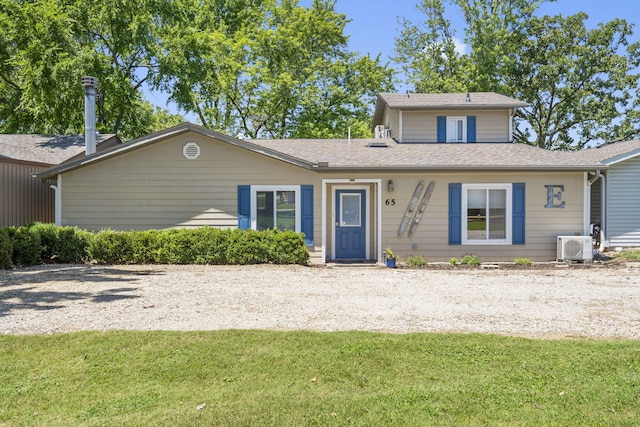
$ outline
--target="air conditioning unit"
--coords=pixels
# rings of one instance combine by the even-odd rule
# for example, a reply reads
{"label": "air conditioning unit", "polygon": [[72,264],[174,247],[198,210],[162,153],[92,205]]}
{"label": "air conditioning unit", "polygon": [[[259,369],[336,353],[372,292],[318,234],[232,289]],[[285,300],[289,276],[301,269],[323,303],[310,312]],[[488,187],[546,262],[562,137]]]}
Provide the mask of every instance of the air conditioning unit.
{"label": "air conditioning unit", "polygon": [[385,126],[383,125],[377,125],[375,128],[375,138],[379,139],[380,138],[385,138]]}
{"label": "air conditioning unit", "polygon": [[593,241],[591,236],[557,236],[557,261],[585,261],[590,262],[593,258]]}

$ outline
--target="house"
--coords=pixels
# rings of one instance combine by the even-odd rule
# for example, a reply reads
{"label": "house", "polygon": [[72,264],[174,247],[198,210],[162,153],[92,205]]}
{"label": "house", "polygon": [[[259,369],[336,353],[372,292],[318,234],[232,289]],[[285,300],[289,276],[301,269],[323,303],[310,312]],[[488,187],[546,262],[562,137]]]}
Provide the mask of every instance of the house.
{"label": "house", "polygon": [[[43,181],[35,179],[33,175],[48,168],[80,155],[84,150],[84,136],[71,135],[0,134],[0,208],[0,227],[19,226],[35,221],[48,222],[54,222],[54,195],[50,188],[55,181]],[[122,142],[114,135],[100,135],[98,147],[102,150]]]}
{"label": "house", "polygon": [[601,224],[603,232],[605,247],[640,247],[640,191],[638,185],[640,181],[640,139],[610,144],[606,144],[576,152],[575,156],[585,161],[601,163],[602,168],[591,175],[589,182],[591,190],[590,207],[591,222]]}
{"label": "house", "polygon": [[589,236],[592,192],[589,179],[608,168],[599,161],[569,153],[553,152],[526,145],[511,143],[514,110],[527,104],[493,93],[379,95],[373,122],[376,139],[292,140],[240,140],[187,122],[43,171],[37,177],[56,180],[56,223],[94,230],[107,228],[123,230],[211,226],[225,228],[276,228],[303,231],[313,263],[336,261],[382,261],[385,248],[390,247],[400,256],[421,255],[432,261],[444,261],[467,254],[476,254],[484,261],[509,261],[522,256],[538,262],[556,259],[557,236]]}

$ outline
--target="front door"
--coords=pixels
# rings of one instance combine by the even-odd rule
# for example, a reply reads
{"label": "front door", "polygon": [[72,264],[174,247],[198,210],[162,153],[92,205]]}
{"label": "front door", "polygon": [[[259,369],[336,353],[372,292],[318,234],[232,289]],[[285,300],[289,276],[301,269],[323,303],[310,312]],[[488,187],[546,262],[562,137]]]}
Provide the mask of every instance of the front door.
{"label": "front door", "polygon": [[366,255],[366,190],[344,190],[336,190],[336,209],[335,216],[336,220],[335,227],[336,227],[335,234],[336,238],[335,247],[335,253],[336,259],[365,259]]}

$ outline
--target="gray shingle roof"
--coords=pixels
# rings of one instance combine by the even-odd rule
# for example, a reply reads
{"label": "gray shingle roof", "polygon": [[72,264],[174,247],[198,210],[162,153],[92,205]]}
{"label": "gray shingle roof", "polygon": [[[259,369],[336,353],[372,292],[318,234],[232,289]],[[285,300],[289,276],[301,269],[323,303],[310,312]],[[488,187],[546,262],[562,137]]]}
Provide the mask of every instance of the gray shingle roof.
{"label": "gray shingle roof", "polygon": [[[391,93],[380,93],[377,98],[373,121],[374,126],[381,123],[385,107],[402,110],[457,110],[464,109],[468,110],[479,109],[499,109],[522,108],[528,106],[527,103],[502,95],[492,92],[471,92],[467,93],[411,93],[407,94]],[[470,98],[467,102],[467,94]]]}
{"label": "gray shingle roof", "polygon": [[[0,134],[0,158],[5,158],[29,162],[56,165],[84,151],[84,135],[51,135],[29,134]],[[97,144],[117,136],[105,134],[97,136],[96,140]]]}
{"label": "gray shingle roof", "polygon": [[[400,144],[391,139],[358,139],[349,141],[344,139],[336,140],[293,140],[253,140],[248,142],[315,164],[327,161],[329,169],[456,169],[488,170],[495,169],[562,169],[566,170],[573,169],[587,170],[593,168],[596,162],[581,159],[571,153],[554,152],[523,144],[511,143],[498,143],[438,144],[434,143],[416,144]],[[384,142],[388,147],[369,147],[372,142]]]}
{"label": "gray shingle roof", "polygon": [[612,164],[623,159],[640,155],[640,140],[632,140],[627,141],[601,145],[597,147],[577,151],[573,153],[578,159],[595,162],[601,162],[604,164]]}
{"label": "gray shingle roof", "polygon": [[[441,144],[437,143],[401,144],[392,139],[318,139],[240,140],[191,123],[185,123],[108,149],[43,171],[38,176],[42,179],[92,164],[186,132],[193,132],[275,159],[303,168],[320,172],[345,171],[371,171],[392,170],[396,171],[475,170],[574,170],[587,171],[598,169],[602,164],[586,159],[582,159],[573,152],[554,152],[523,144],[511,143],[494,143]],[[374,147],[370,145],[383,143],[386,147]]]}
{"label": "gray shingle roof", "polygon": [[390,108],[407,109],[466,109],[489,108],[519,108],[528,106],[527,103],[502,95],[491,92],[471,92],[467,101],[467,93],[439,93],[435,94],[427,93],[412,93],[408,94],[390,93],[380,93],[377,99],[386,103]]}

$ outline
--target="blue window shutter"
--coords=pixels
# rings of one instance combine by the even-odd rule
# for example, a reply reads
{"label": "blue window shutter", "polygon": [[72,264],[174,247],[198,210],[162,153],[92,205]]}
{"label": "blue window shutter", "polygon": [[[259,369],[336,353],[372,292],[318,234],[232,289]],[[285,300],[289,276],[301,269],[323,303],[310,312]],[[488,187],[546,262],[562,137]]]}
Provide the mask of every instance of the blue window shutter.
{"label": "blue window shutter", "polygon": [[313,185],[301,185],[301,232],[305,234],[304,240],[307,246],[313,246],[314,242],[314,214],[313,191]]}
{"label": "blue window shutter", "polygon": [[475,143],[476,141],[476,116],[467,116],[467,142],[470,143]]}
{"label": "blue window shutter", "polygon": [[251,193],[249,185],[239,185],[238,188],[238,228],[242,230],[249,229],[250,227],[251,203]]}
{"label": "blue window shutter", "polygon": [[462,200],[462,183],[449,183],[449,245],[461,245],[461,234],[462,208],[461,204]]}
{"label": "blue window shutter", "polygon": [[446,116],[437,116],[437,142],[440,143],[445,143],[446,141]]}
{"label": "blue window shutter", "polygon": [[525,244],[525,183],[513,183],[512,188],[512,244]]}

